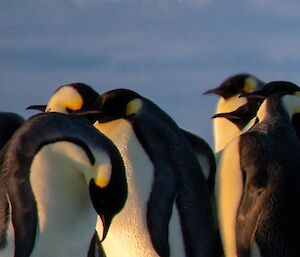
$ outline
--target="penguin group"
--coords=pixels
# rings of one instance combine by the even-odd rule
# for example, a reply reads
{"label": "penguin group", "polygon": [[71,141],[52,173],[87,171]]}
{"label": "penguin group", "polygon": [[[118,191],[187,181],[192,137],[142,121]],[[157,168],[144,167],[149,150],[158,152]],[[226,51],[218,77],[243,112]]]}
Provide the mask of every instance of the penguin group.
{"label": "penguin group", "polygon": [[283,81],[264,82],[253,75],[244,73],[229,77],[216,88],[208,90],[203,94],[215,94],[220,97],[213,117],[214,151],[202,137],[178,127],[173,118],[152,101],[139,93],[125,88],[118,88],[105,92],[98,92],[95,88],[83,83],[73,83],[60,86],[52,95],[46,104],[28,106],[41,112],[26,119],[14,113],[0,112],[0,257],[211,257],[295,257],[300,256],[300,100],[300,87],[291,82]]}

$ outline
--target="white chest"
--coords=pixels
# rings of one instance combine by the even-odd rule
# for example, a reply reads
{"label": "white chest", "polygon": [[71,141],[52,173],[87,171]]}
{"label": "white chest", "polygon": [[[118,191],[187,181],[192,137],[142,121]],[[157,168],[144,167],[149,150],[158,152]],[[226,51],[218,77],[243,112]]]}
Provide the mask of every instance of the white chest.
{"label": "white chest", "polygon": [[[214,134],[215,148],[215,152],[218,152],[226,147],[226,146],[232,139],[240,134],[240,129],[231,122],[224,118],[217,118],[213,120]],[[225,100],[222,97],[219,101],[217,106],[216,113],[221,113],[234,111],[235,110],[242,105],[246,103],[247,100],[244,98],[239,98],[238,96],[234,96],[229,99]]]}
{"label": "white chest", "polygon": [[[74,256],[86,256],[96,223],[97,215],[92,205],[84,176],[79,172],[81,166],[90,165],[81,149],[75,147],[69,143],[61,143],[55,145],[43,147],[35,157],[31,167],[30,179],[33,192],[37,203],[38,213],[38,230],[32,257]],[[67,153],[69,150],[72,157],[78,157],[76,161],[76,165],[71,165],[66,158],[62,158],[60,154],[55,153],[55,147],[59,147]]]}
{"label": "white chest", "polygon": [[[128,186],[128,197],[124,207],[119,214],[114,217],[106,238],[102,244],[107,256],[114,257],[124,256],[125,257],[138,257],[149,256],[153,257],[158,256],[152,246],[147,227],[146,215],[147,211],[147,204],[152,189],[152,185],[154,177],[154,169],[153,165],[136,137],[131,125],[123,119],[113,121],[103,124],[94,124],[98,129],[112,140],[120,152],[124,162],[126,170],[126,174]],[[97,231],[102,231],[101,221],[97,223]]]}

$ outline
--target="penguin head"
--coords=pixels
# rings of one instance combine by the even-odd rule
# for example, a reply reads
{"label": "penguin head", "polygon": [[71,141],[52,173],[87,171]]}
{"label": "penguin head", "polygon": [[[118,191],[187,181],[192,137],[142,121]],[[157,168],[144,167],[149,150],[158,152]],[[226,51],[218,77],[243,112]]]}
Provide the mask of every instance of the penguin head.
{"label": "penguin head", "polygon": [[[279,90],[280,91],[274,91],[269,95],[266,96],[266,98],[261,105],[257,113],[257,117],[259,121],[263,121],[270,115],[274,115],[280,114],[286,116],[292,120],[294,117],[298,117],[300,112],[300,88],[296,85],[292,83],[288,82],[281,81],[274,84],[275,86],[279,82],[281,87],[292,85],[292,87],[285,87],[288,89],[283,91]],[[278,88],[280,87],[275,87]]]}
{"label": "penguin head", "polygon": [[251,99],[262,102],[263,100],[264,99],[277,92],[284,92],[292,94],[295,92],[300,90],[299,86],[291,82],[285,81],[271,81],[263,86],[263,88],[259,90],[251,92],[246,92],[241,94],[240,97],[246,97],[247,99]]}
{"label": "penguin head", "polygon": [[98,120],[100,123],[122,118],[127,119],[133,116],[138,114],[141,109],[143,105],[143,97],[137,93],[131,90],[125,89],[117,89],[106,92],[99,97],[98,105],[100,106],[100,111],[104,113],[98,116]]}
{"label": "penguin head", "polygon": [[251,100],[238,108],[235,111],[223,113],[218,113],[212,116],[212,119],[217,118],[225,118],[231,122],[235,125],[241,130],[243,130],[250,121],[255,117],[260,106],[260,102],[255,101]]}
{"label": "penguin head", "polygon": [[113,218],[116,214],[120,212],[124,205],[127,198],[127,184],[125,172],[125,168],[121,157],[118,150],[114,149],[110,154],[110,161],[104,161],[101,165],[97,165],[97,160],[93,167],[97,168],[93,175],[89,177],[88,181],[89,185],[89,190],[92,203],[96,211],[101,219],[103,228],[101,241],[103,241],[106,236]]}
{"label": "penguin head", "polygon": [[92,109],[99,95],[93,88],[83,83],[73,83],[71,84],[63,85],[58,88],[53,94],[49,100],[47,105],[33,105],[28,107],[27,109],[37,109],[44,112],[53,112],[68,113],[72,113],[81,110],[87,110]]}
{"label": "penguin head", "polygon": [[221,85],[213,89],[207,91],[203,94],[216,94],[223,98],[225,100],[230,98],[241,93],[253,92],[253,91],[257,90],[262,87],[265,83],[254,76],[249,74],[240,74],[229,77],[225,80]]}

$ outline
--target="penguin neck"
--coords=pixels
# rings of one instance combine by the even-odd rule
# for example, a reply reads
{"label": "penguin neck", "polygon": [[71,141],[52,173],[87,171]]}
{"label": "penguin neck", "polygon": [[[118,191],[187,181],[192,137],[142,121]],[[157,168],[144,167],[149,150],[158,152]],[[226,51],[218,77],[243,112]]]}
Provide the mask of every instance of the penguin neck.
{"label": "penguin neck", "polygon": [[[119,150],[124,161],[128,186],[128,196],[124,207],[119,214],[116,215],[111,225],[106,238],[102,244],[105,252],[113,257],[124,256],[139,257],[154,256],[158,256],[152,245],[147,226],[147,205],[152,189],[152,183],[154,179],[154,166],[137,138],[131,123],[123,118],[105,123],[94,123],[95,127],[113,141]],[[101,235],[101,222],[97,223],[97,230]]]}
{"label": "penguin neck", "polygon": [[[239,135],[241,130],[235,125],[231,122],[224,118],[217,118],[213,120],[214,136],[215,148],[215,152],[218,152],[225,148],[226,145],[235,137]],[[222,98],[219,99],[216,110],[216,113],[221,113],[230,112],[235,110],[239,107],[247,102],[246,98],[240,98],[239,99],[238,94],[226,99]]]}
{"label": "penguin neck", "polygon": [[282,96],[279,94],[275,94],[266,99],[262,104],[259,109],[257,113],[257,117],[259,118],[259,121],[269,120],[274,118],[278,118],[278,117],[291,120],[293,115],[296,113],[299,113],[300,109],[300,99],[298,96],[290,95],[286,95]]}
{"label": "penguin neck", "polygon": [[[91,165],[88,158],[85,153],[80,147],[68,142],[59,142],[51,144],[44,145],[34,158],[31,168],[30,179],[32,188],[36,201],[39,221],[35,247],[34,246],[33,256],[85,256],[89,247],[90,241],[93,235],[96,222],[97,216],[90,199],[88,187],[84,176],[81,170],[86,166]],[[49,247],[49,242],[55,242],[55,247]]]}

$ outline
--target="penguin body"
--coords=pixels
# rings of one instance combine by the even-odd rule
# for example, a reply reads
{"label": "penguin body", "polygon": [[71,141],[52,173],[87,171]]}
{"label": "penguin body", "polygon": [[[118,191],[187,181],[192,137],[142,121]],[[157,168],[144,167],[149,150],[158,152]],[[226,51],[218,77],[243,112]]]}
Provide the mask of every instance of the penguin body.
{"label": "penguin body", "polygon": [[[53,93],[48,102],[47,105],[33,105],[28,107],[27,109],[37,109],[43,112],[52,112],[71,113],[75,113],[78,111],[88,111],[97,109],[98,104],[99,106],[98,99],[99,95],[93,88],[86,84],[82,83],[72,83],[70,84],[62,85]],[[214,158],[213,153],[209,145],[201,138],[190,132],[183,130],[195,153],[201,166],[203,172],[209,186],[211,188],[215,173],[215,162]],[[86,115],[86,116],[92,123],[96,122],[94,121],[92,112],[90,116]]]}
{"label": "penguin body", "polygon": [[[116,145],[121,153],[125,164],[129,190],[128,199],[125,206],[116,219],[128,219],[128,214],[132,212],[132,208],[128,205],[134,198],[138,198],[135,208],[141,209],[140,217],[133,221],[141,227],[137,232],[137,236],[133,234],[128,236],[131,240],[124,238],[122,244],[127,246],[123,248],[123,256],[211,256],[213,243],[213,219],[208,190],[200,167],[190,145],[187,141],[184,133],[166,113],[149,100],[132,91],[124,89],[118,89],[107,92],[100,97],[102,116],[95,125],[98,129],[110,138]],[[106,250],[110,244],[113,249],[113,241],[117,240],[118,234],[110,233],[103,243],[104,250],[108,256],[117,256],[117,253]],[[147,241],[151,248],[141,249],[141,255],[131,255],[127,252],[132,248],[137,248],[140,243],[140,237]],[[134,164],[137,152],[145,157],[141,168]],[[132,135],[127,138],[134,138],[132,146],[129,139],[120,143],[120,137],[126,135]],[[131,223],[127,221],[127,224],[123,223],[124,229],[130,234]],[[135,190],[136,194],[130,194],[131,190]]]}
{"label": "penguin body", "polygon": [[243,134],[231,141],[224,150],[217,173],[216,186],[216,192],[219,221],[225,256],[239,257],[250,256],[273,257],[286,256],[299,256],[300,250],[300,239],[299,235],[300,223],[298,218],[300,214],[300,201],[298,196],[300,192],[297,183],[300,179],[300,142],[292,122],[292,117],[295,112],[299,112],[300,98],[287,92],[280,92],[272,95],[265,100],[259,109],[257,114],[259,122]]}
{"label": "penguin body", "polygon": [[19,115],[15,113],[7,112],[0,112],[0,149],[2,149],[2,148],[5,144],[11,137],[15,131],[19,128],[24,121],[24,118]]}
{"label": "penguin body", "polygon": [[123,163],[119,153],[111,141],[99,133],[83,118],[57,113],[35,115],[23,124],[2,151],[0,168],[1,176],[1,201],[0,256],[40,257],[67,256],[87,256],[89,246],[93,235],[98,213],[106,221],[105,234],[113,217],[124,205],[127,189]]}
{"label": "penguin body", "polygon": [[[111,232],[106,240],[102,243],[106,248],[106,252],[111,256],[118,256],[122,255],[131,256],[158,256],[154,248],[153,248],[150,236],[148,232],[146,212],[148,199],[151,192],[152,184],[154,180],[154,169],[153,162],[148,156],[143,146],[137,137],[134,129],[130,121],[126,119],[116,119],[107,117],[109,122],[101,123],[101,131],[105,133],[118,147],[125,161],[127,179],[129,182],[129,195],[126,204],[127,208],[122,211],[123,215],[118,215],[110,229]],[[183,131],[197,156],[202,168],[198,172],[203,172],[211,190],[214,179],[215,171],[215,162],[213,153],[210,147],[204,140],[189,132]],[[77,83],[66,85],[61,87],[53,94],[44,110],[48,111],[57,111],[69,113],[75,110],[72,100],[77,98],[73,95],[78,95],[71,87]],[[176,252],[177,256],[184,256],[184,248],[182,240],[179,236],[180,232],[178,210],[174,204],[171,211],[167,211],[174,213],[170,219],[170,231],[167,232],[167,227],[162,227],[164,235],[169,232],[170,238],[170,242],[177,247]],[[80,108],[87,110],[92,109],[93,105],[82,94],[82,100],[76,102],[85,102],[89,108]],[[124,252],[123,244],[127,245],[127,253]],[[167,237],[165,237],[162,244],[167,245]],[[94,107],[99,104],[100,100],[94,101]],[[101,221],[97,228],[101,231]],[[165,174],[172,172],[169,168]],[[128,215],[135,217],[129,220]],[[156,123],[152,119],[150,123]],[[135,188],[143,188],[139,191]],[[176,247],[170,246],[171,250]],[[153,140],[158,140],[157,136]],[[175,255],[172,251],[171,256]],[[143,172],[134,172],[137,170]],[[161,240],[158,237],[157,241]],[[89,88],[85,91],[88,92]]]}
{"label": "penguin body", "polygon": [[193,151],[195,154],[198,160],[203,172],[205,179],[206,180],[209,187],[209,192],[213,194],[216,169],[216,163],[214,154],[211,148],[206,141],[194,134],[188,131],[183,130],[184,133],[186,138],[192,147]]}
{"label": "penguin body", "polygon": [[[239,107],[247,102],[247,98],[239,98],[239,94],[246,92],[252,92],[261,88],[265,83],[254,76],[249,74],[238,74],[227,79],[218,87],[214,89],[206,91],[204,94],[209,94],[213,93],[218,95],[221,97],[217,104],[216,110],[215,114],[222,113],[231,112],[235,110]],[[235,137],[239,135],[240,129],[226,119],[219,118],[221,119],[214,119],[213,123],[215,151],[216,153],[220,151]]]}

